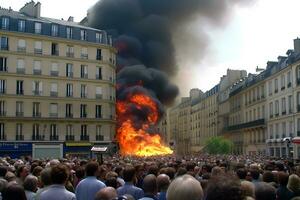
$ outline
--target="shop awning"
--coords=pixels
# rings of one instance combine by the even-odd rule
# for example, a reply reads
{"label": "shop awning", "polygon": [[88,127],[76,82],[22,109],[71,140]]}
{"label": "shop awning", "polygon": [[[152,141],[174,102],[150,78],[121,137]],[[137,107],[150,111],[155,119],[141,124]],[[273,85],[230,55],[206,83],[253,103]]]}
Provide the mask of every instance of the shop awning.
{"label": "shop awning", "polygon": [[292,139],[292,143],[299,144],[300,144],[300,137],[295,137]]}
{"label": "shop awning", "polygon": [[81,146],[90,146],[93,144],[86,142],[68,142],[64,145],[72,147]]}
{"label": "shop awning", "polygon": [[108,148],[107,146],[93,146],[91,149],[92,152],[104,153],[107,152]]}

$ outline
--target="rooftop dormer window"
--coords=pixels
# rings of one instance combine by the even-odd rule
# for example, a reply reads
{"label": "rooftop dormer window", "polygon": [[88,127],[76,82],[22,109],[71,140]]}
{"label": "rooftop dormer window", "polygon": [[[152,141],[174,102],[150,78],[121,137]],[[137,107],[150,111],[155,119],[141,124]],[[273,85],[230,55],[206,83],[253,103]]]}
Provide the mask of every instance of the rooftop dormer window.
{"label": "rooftop dormer window", "polygon": [[66,30],[66,36],[68,39],[72,39],[73,37],[73,31],[71,27],[67,27]]}
{"label": "rooftop dormer window", "polygon": [[80,32],[81,34],[81,40],[87,40],[87,31],[82,29]]}
{"label": "rooftop dormer window", "polygon": [[54,36],[58,36],[58,25],[54,24],[52,24],[51,29],[51,35]]}
{"label": "rooftop dormer window", "polygon": [[7,17],[3,17],[2,20],[2,29],[6,29],[5,30],[9,29],[9,18]]}
{"label": "rooftop dormer window", "polygon": [[97,43],[101,43],[102,41],[102,33],[96,33],[96,41]]}
{"label": "rooftop dormer window", "polygon": [[25,32],[25,20],[19,20],[18,23],[18,31],[23,32]]}
{"label": "rooftop dormer window", "polygon": [[42,24],[38,22],[35,22],[35,31],[33,31],[37,34],[41,34],[42,32]]}

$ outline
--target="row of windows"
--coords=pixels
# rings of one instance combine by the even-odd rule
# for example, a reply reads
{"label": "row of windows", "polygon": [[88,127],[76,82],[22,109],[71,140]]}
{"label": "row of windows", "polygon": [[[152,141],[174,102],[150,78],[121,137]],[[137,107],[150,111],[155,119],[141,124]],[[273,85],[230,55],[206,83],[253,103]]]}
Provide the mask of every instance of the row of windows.
{"label": "row of windows", "polygon": [[[64,130],[63,131],[61,126],[60,130],[65,133],[65,138],[61,138],[63,134],[60,133],[59,130],[58,124],[50,124],[49,129],[50,130],[46,131],[47,127],[37,123],[32,125],[32,131],[31,140],[75,140],[74,124],[68,124],[66,125]],[[85,124],[81,124],[83,125],[80,125],[80,136],[79,140],[86,141],[93,140],[102,141],[104,140],[104,136],[101,125],[96,125],[96,129],[92,128],[90,129],[94,131],[89,131],[89,126]],[[17,123],[15,127],[15,140],[24,140],[24,124],[20,123]],[[0,123],[0,140],[7,140],[7,135],[5,125],[5,123]],[[90,138],[89,135],[91,134],[95,134],[94,138]]]}
{"label": "row of windows", "polygon": [[[66,54],[64,55],[60,54],[59,49],[59,44],[55,43],[52,43],[51,46],[51,51],[50,51],[52,56],[63,56],[70,57],[74,58],[74,46],[72,45],[67,45],[66,48]],[[43,55],[45,50],[42,45],[42,41],[34,41],[33,53],[39,55]],[[4,36],[1,36],[0,44],[1,50],[10,50],[9,45],[9,38]],[[22,39],[19,39],[18,42],[17,51],[23,53],[27,51],[26,44],[26,40]],[[86,47],[82,47],[81,50],[80,58],[83,59],[88,59],[89,57],[88,52],[88,48]],[[95,60],[103,60],[102,51],[102,49],[97,48],[96,51],[96,55]],[[113,58],[109,58],[109,60],[112,64],[116,64]]]}
{"label": "row of windows", "polygon": [[[107,38],[105,32],[98,32],[90,31],[92,35],[91,37],[88,36],[88,32],[89,32],[87,29],[80,29],[78,30],[73,27],[69,26],[64,26],[57,24],[50,24],[51,27],[49,31],[48,28],[49,30],[48,24],[40,22],[32,22],[34,23],[33,27],[29,26],[28,23],[33,23],[22,19],[18,19],[18,23],[17,27],[11,27],[10,24],[10,20],[12,20],[8,17],[2,17],[1,24],[1,28],[5,30],[16,30],[20,32],[32,32],[30,33],[49,35],[55,37],[64,37],[68,39],[79,39],[83,41],[93,41],[97,43],[103,43],[107,44],[112,45],[112,39],[109,35]],[[77,31],[80,31],[79,35]],[[78,35],[79,37],[77,37],[77,33]]]}
{"label": "row of windows", "polygon": [[[43,94],[43,83],[44,82],[36,80],[38,81],[32,81],[32,93],[30,93],[34,96],[42,96]],[[58,97],[63,95],[59,95],[58,91],[58,87],[62,86],[57,84],[59,83],[54,82],[50,84],[50,91],[49,96],[54,97]],[[74,85],[71,83],[66,83],[65,86],[65,96],[63,97],[76,97],[74,94]],[[22,80],[17,80],[16,83],[16,90],[15,94],[18,95],[23,95],[25,94],[24,87],[24,81]],[[80,98],[87,98],[89,97],[88,92],[88,86],[85,84],[80,84]],[[3,94],[7,94],[6,90],[7,86],[7,81],[2,79],[0,79],[0,95]],[[96,86],[95,89],[95,98],[98,99],[103,99],[103,94],[102,87],[100,86]],[[109,88],[109,100],[115,100],[114,94],[112,88]]]}
{"label": "row of windows", "polygon": [[264,85],[260,86],[259,86],[250,90],[243,95],[245,95],[244,97],[245,101],[245,105],[250,104],[252,102],[256,102],[254,101],[259,100],[265,98],[265,89]]}
{"label": "row of windows", "polygon": [[[285,88],[287,88],[291,87],[292,83],[292,75],[291,71],[289,71],[285,74],[283,74],[279,77],[274,79],[275,80],[270,80],[268,84],[268,93],[270,97],[273,93],[277,93],[279,92],[279,88],[281,90],[285,90]],[[273,89],[274,86],[274,91]],[[279,87],[280,84],[280,88]],[[280,80],[280,83],[279,82]]]}
{"label": "row of windows", "polygon": [[245,112],[245,122],[248,122],[260,119],[265,118],[265,107],[264,105],[260,107],[259,105],[257,108],[254,108]]}
{"label": "row of windows", "polygon": [[[294,133],[293,121],[288,121],[290,122],[286,122],[271,124],[269,127],[269,139],[275,139],[284,138],[290,136],[288,137],[293,137],[295,136]],[[297,129],[299,129],[300,131],[300,117],[298,120],[298,124]],[[299,131],[297,131],[297,136],[299,136],[298,133]]]}
{"label": "row of windows", "polygon": [[[293,99],[292,95],[290,95],[286,98],[287,97],[284,97],[278,100],[273,101],[275,102],[270,102],[269,105],[269,110],[270,118],[271,118],[275,115],[276,117],[280,115],[284,115],[293,113]],[[281,102],[281,114],[279,108]]]}
{"label": "row of windows", "polygon": [[[86,104],[80,104],[78,107],[74,108],[74,104],[64,104],[65,110],[65,116],[63,117],[69,118],[73,118],[74,109],[77,109],[80,111],[80,118],[87,118],[88,116],[88,110],[92,110],[92,106],[87,107],[89,106]],[[58,117],[59,110],[60,105],[57,103],[49,103],[49,117]],[[42,107],[40,102],[33,102],[32,105],[32,117],[41,117],[41,107]],[[15,116],[20,117],[26,117],[24,114],[24,102],[22,101],[17,101],[15,107],[16,109]],[[95,108],[95,118],[100,119],[98,118],[103,118],[102,111],[102,105],[95,105],[94,110]],[[7,110],[6,105],[6,101],[1,100],[0,103],[0,116],[6,116],[6,112]],[[110,116],[109,118],[113,119],[112,108],[111,111]]]}

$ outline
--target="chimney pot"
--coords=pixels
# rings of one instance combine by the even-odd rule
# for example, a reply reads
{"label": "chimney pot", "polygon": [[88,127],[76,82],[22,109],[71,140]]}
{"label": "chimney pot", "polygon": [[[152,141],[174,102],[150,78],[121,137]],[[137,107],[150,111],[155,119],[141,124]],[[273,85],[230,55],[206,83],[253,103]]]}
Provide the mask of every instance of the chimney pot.
{"label": "chimney pot", "polygon": [[74,22],[74,18],[75,17],[71,16],[68,18],[68,22]]}

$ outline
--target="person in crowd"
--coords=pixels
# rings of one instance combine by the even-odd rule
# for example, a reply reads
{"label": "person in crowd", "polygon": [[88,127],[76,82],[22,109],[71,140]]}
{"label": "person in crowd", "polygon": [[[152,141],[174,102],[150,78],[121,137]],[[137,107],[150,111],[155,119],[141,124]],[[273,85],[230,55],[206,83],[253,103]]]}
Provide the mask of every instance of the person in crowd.
{"label": "person in crowd", "polygon": [[126,194],[130,194],[131,195],[137,200],[143,197],[144,197],[144,192],[142,189],[135,186],[134,185],[134,184],[136,180],[136,173],[135,169],[132,165],[128,165],[124,168],[123,172],[123,176],[125,183],[125,185],[121,187],[120,186],[117,190],[118,195],[121,196]]}
{"label": "person in crowd", "polygon": [[3,200],[27,200],[26,197],[25,192],[23,187],[15,182],[10,182],[4,190],[2,194],[2,196]]}
{"label": "person in crowd", "polygon": [[278,180],[279,186],[276,193],[277,193],[277,200],[290,200],[294,195],[292,191],[287,188],[288,181],[289,179],[289,175],[286,173],[281,171],[281,172],[278,173]]}
{"label": "person in crowd", "polygon": [[234,176],[226,175],[222,175],[220,176],[215,176],[210,179],[208,185],[206,189],[206,200],[244,200],[245,198],[241,188],[241,183],[239,179]]}
{"label": "person in crowd", "polygon": [[75,171],[75,175],[73,183],[74,187],[76,188],[79,182],[84,179],[85,175],[85,171],[84,167],[79,166]]}
{"label": "person in crowd", "polygon": [[0,178],[0,200],[2,200],[2,194],[5,189],[6,188],[8,183],[4,178]]}
{"label": "person in crowd", "polygon": [[75,190],[77,200],[94,200],[96,193],[103,188],[107,186],[101,181],[97,179],[99,167],[99,165],[97,162],[93,161],[87,164],[85,168],[86,175],[87,177],[79,182],[76,188],[76,192]]}
{"label": "person in crowd", "polygon": [[298,175],[294,174],[292,174],[291,176],[290,174],[288,181],[287,188],[294,193],[294,196],[300,196],[300,179]]}
{"label": "person in crowd", "polygon": [[201,186],[199,182],[193,177],[189,175],[184,175],[178,177],[174,180],[170,184],[166,194],[167,200],[182,200],[186,199],[191,200],[202,200],[203,198],[203,191]]}
{"label": "person in crowd", "polygon": [[170,182],[170,179],[168,175],[164,174],[160,174],[157,178],[157,184],[158,192],[159,192],[157,196],[158,196],[158,200],[166,200],[166,196],[167,190],[169,186]]}
{"label": "person in crowd", "polygon": [[23,165],[21,165],[17,168],[16,175],[17,179],[16,180],[19,185],[23,185],[23,183],[26,177],[29,173],[27,166]]}
{"label": "person in crowd", "polygon": [[75,194],[66,190],[65,186],[66,182],[68,179],[69,173],[68,169],[65,165],[61,164],[57,165],[53,165],[55,166],[51,168],[51,176],[52,184],[47,190],[43,191],[40,195],[40,200],[76,200],[76,198]]}
{"label": "person in crowd", "polygon": [[35,200],[36,190],[37,192],[38,186],[37,188],[38,184],[38,179],[37,177],[32,175],[28,175],[25,179],[23,184],[23,188],[24,187],[27,200]]}
{"label": "person in crowd", "polygon": [[156,194],[157,196],[157,184],[156,177],[155,175],[151,173],[144,178],[143,183],[144,197],[139,200],[158,200]]}
{"label": "person in crowd", "polygon": [[36,197],[35,195],[36,200],[39,200],[40,199],[40,195],[43,191],[47,190],[52,183],[51,178],[51,168],[49,167],[44,169],[43,169],[40,175],[40,187],[36,193]]}
{"label": "person in crowd", "polygon": [[7,167],[3,166],[0,165],[0,178],[4,178],[8,170],[7,171]]}
{"label": "person in crowd", "polygon": [[243,180],[241,183],[241,188],[244,195],[245,196],[248,198],[249,197],[253,198],[254,200],[255,198],[255,188],[253,183],[249,181]]}
{"label": "person in crowd", "polygon": [[95,196],[95,200],[112,200],[118,197],[117,193],[115,189],[116,188],[110,187],[106,187],[102,189],[97,192]]}
{"label": "person in crowd", "polygon": [[272,186],[270,184],[263,182],[259,182],[261,183],[257,183],[255,189],[255,199],[258,200],[276,200],[276,189]]}
{"label": "person in crowd", "polygon": [[265,171],[263,174],[262,179],[262,181],[268,183],[273,186],[273,187],[278,188],[278,185],[275,180],[275,176],[273,172],[269,171]]}
{"label": "person in crowd", "polygon": [[256,188],[257,183],[261,182],[260,181],[259,179],[260,177],[260,173],[258,169],[256,168],[254,168],[250,170],[251,178],[252,178],[252,182]]}
{"label": "person in crowd", "polygon": [[32,174],[34,176],[39,177],[41,172],[43,169],[43,167],[39,166],[37,166],[33,169]]}

